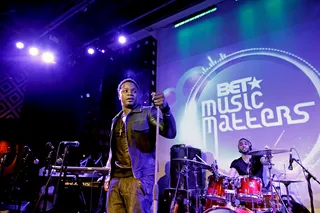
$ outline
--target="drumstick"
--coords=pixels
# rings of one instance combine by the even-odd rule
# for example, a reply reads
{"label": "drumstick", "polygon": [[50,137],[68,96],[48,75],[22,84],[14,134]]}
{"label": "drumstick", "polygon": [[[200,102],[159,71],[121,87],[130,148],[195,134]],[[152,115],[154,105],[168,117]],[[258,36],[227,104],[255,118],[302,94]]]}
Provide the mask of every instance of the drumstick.
{"label": "drumstick", "polygon": [[196,154],[195,153],[196,157],[198,157],[204,164],[208,165],[203,159]]}
{"label": "drumstick", "polygon": [[282,131],[282,132],[275,143],[273,147],[276,147],[282,137],[283,133],[284,135],[285,130]]}

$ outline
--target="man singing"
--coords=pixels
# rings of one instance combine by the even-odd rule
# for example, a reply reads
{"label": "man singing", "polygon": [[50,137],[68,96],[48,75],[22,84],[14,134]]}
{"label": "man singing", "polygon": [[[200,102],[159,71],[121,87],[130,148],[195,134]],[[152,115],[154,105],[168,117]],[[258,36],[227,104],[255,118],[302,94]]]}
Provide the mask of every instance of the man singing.
{"label": "man singing", "polygon": [[[139,104],[138,100],[139,86],[132,78],[122,80],[118,86],[118,96],[122,106],[122,110],[113,118],[111,129],[109,158],[107,163],[107,167],[111,168],[109,175],[105,181],[104,187],[107,192],[107,213],[148,213],[152,212],[152,205],[155,165],[155,146],[157,118],[157,109],[154,107],[146,107]],[[164,97],[163,93],[152,93],[152,98],[154,105],[160,107],[159,131],[162,136],[171,139],[175,138],[176,134],[176,126],[174,118],[170,111],[170,108]]]}

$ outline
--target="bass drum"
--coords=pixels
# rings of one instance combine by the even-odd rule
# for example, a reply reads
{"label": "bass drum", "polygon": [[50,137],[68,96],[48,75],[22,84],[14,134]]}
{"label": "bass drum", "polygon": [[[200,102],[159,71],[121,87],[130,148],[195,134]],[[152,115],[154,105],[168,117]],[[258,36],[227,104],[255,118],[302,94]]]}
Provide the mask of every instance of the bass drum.
{"label": "bass drum", "polygon": [[239,208],[233,207],[235,208],[221,207],[212,207],[214,208],[207,209],[207,210],[203,212],[206,213],[255,213],[250,210],[246,208]]}

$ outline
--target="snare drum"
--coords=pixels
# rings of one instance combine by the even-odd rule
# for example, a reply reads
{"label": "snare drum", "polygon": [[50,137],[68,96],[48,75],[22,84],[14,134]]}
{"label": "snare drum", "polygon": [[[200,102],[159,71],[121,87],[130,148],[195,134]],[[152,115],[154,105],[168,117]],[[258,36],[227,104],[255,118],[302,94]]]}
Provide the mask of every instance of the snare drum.
{"label": "snare drum", "polygon": [[206,213],[253,213],[252,211],[246,208],[236,208],[220,207],[212,207],[214,208],[207,209],[207,210],[203,212]]}
{"label": "snare drum", "polygon": [[262,187],[262,182],[260,178],[258,177],[243,176],[239,176],[237,181],[239,182],[239,187],[237,190],[237,196],[238,200],[245,202],[252,202],[257,203],[262,201],[263,200]]}

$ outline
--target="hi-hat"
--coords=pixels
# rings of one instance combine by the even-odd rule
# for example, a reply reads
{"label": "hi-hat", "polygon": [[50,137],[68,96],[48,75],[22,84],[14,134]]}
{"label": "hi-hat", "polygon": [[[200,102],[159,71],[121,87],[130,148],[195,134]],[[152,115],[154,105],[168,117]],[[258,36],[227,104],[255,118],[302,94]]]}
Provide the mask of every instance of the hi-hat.
{"label": "hi-hat", "polygon": [[192,168],[193,167],[189,167],[190,170],[203,169],[211,169],[211,166],[195,160],[192,160],[184,158],[174,158],[176,159],[172,159],[172,161],[176,161],[180,163],[181,164],[189,165],[191,166],[195,166]]}
{"label": "hi-hat", "polygon": [[258,156],[268,155],[277,154],[290,152],[290,150],[284,149],[270,148],[267,148],[259,150],[254,150],[247,153],[247,155]]}

